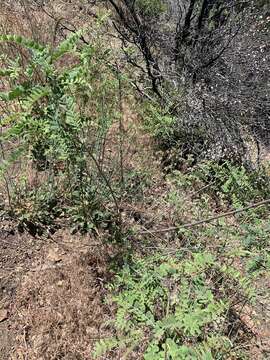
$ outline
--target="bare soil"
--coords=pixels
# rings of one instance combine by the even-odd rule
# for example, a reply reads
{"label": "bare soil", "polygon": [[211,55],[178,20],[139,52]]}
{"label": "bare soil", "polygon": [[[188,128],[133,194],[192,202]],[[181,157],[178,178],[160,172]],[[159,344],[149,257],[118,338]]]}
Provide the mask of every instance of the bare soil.
{"label": "bare soil", "polygon": [[29,234],[20,234],[12,228],[12,224],[6,222],[1,224],[0,248],[1,246],[0,260],[1,265],[0,278],[0,360],[17,359],[91,359],[95,341],[101,337],[108,336],[109,332],[105,324],[111,314],[111,309],[107,308],[103,301],[105,293],[104,285],[111,273],[107,267],[114,255],[110,247],[102,245],[97,240],[93,241],[90,237],[76,237],[64,232],[55,235],[53,240],[48,239],[44,240],[31,237]]}
{"label": "bare soil", "polygon": [[12,222],[2,220],[0,226],[0,307],[0,353],[3,360],[8,359],[14,348],[14,334],[11,324],[12,326],[14,315],[14,303],[16,295],[16,290],[21,281],[22,277],[28,272],[32,262],[38,255],[41,247],[40,243],[36,241],[28,235],[19,233],[15,231]]}

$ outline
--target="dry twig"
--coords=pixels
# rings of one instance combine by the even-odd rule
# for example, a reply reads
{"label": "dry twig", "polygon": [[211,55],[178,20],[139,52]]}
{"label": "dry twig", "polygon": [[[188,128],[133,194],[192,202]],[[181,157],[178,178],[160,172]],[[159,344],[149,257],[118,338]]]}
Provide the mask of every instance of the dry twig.
{"label": "dry twig", "polygon": [[[226,217],[249,210],[250,209],[257,208],[266,205],[270,203],[270,199],[266,199],[266,200],[251,204],[250,205],[240,209],[234,210],[229,211],[221,214],[210,217],[211,218],[204,219],[197,221],[177,226],[169,227],[170,228],[161,229],[151,230],[151,233],[162,233],[166,232],[173,231],[180,229],[188,228],[202,224],[211,222],[211,221],[224,217]],[[142,231],[138,234],[144,234],[149,233],[149,231]]]}

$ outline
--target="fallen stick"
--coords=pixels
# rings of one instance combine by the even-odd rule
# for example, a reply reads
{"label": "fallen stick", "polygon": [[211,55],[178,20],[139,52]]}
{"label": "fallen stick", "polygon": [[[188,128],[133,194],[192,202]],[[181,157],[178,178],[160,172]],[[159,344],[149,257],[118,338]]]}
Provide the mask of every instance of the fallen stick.
{"label": "fallen stick", "polygon": [[163,229],[159,229],[148,231],[142,231],[138,233],[140,234],[145,234],[150,232],[153,233],[160,233],[172,231],[184,228],[188,228],[199,225],[204,223],[208,223],[212,221],[220,218],[229,216],[246,211],[253,208],[257,208],[266,205],[270,203],[270,199],[266,199],[268,200],[264,200],[257,203],[251,204],[250,205],[240,209],[234,210],[229,211],[209,218],[189,223],[183,224],[184,225],[175,226]]}

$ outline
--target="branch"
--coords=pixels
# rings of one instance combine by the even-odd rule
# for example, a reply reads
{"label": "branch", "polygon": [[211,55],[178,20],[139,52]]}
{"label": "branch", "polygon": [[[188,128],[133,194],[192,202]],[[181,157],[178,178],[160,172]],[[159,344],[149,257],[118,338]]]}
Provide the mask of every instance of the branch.
{"label": "branch", "polygon": [[177,25],[177,26],[175,38],[175,47],[174,51],[175,55],[175,61],[177,61],[180,55],[180,50],[182,45],[186,40],[187,36],[188,37],[191,25],[192,17],[196,0],[191,0],[186,15],[185,13],[185,18],[183,27],[181,27],[181,16]]}
{"label": "branch", "polygon": [[[120,25],[122,24],[124,28],[128,30],[133,41],[132,41],[126,36],[123,37],[126,41],[134,43],[139,49],[143,55],[146,67],[147,72],[152,84],[152,89],[159,98],[162,99],[159,89],[159,84],[162,78],[159,66],[158,61],[154,56],[152,52],[150,43],[145,26],[141,19],[133,7],[128,0],[123,1],[125,7],[124,9],[120,6],[118,6],[114,0],[109,0],[109,2],[113,7],[119,17]],[[123,36],[122,32],[118,30],[118,28],[115,23],[114,26],[121,36]]]}
{"label": "branch", "polygon": [[[173,231],[184,228],[188,228],[202,224],[211,222],[211,221],[224,217],[226,217],[249,210],[250,209],[257,208],[265,205],[270,204],[270,199],[266,199],[268,200],[264,200],[257,203],[251,204],[248,206],[240,209],[234,210],[229,211],[209,218],[189,223],[188,223],[178,226],[171,227],[163,229],[151,230],[151,233],[161,233]],[[141,234],[145,234],[150,232],[148,231],[142,231],[138,233]]]}
{"label": "branch", "polygon": [[200,65],[200,70],[206,68],[210,66],[220,58],[223,54],[229,47],[234,38],[236,37],[241,27],[239,25],[237,29],[235,32],[231,37],[226,44],[222,49],[216,56],[212,58],[206,63],[201,66]]}

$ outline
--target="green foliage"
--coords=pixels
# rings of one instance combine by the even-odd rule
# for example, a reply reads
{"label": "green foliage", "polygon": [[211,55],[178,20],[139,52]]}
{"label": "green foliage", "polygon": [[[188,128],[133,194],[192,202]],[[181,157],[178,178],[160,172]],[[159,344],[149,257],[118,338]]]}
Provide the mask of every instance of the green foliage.
{"label": "green foliage", "polygon": [[[200,197],[207,195],[222,203],[226,203],[233,206],[235,208],[240,208],[250,203],[258,201],[262,199],[268,198],[270,194],[269,177],[264,169],[249,171],[243,166],[226,161],[221,164],[219,164],[213,161],[207,161],[201,162],[196,165],[191,167],[192,159],[188,159],[185,161],[187,168],[185,173],[175,170],[167,177],[174,186],[176,192],[193,188],[195,193],[197,192]],[[203,192],[199,190],[203,188]]]}
{"label": "green foliage", "polygon": [[103,341],[97,344],[95,355],[98,356],[114,348],[128,349],[138,347],[143,348],[145,360],[156,359],[226,359],[229,353],[234,352],[234,342],[226,335],[228,316],[230,309],[238,294],[242,295],[243,299],[251,300],[253,293],[250,289],[250,285],[247,279],[242,278],[238,272],[226,265],[222,265],[209,253],[203,252],[201,253],[194,253],[188,258],[157,255],[149,258],[138,259],[123,268],[111,288],[113,295],[109,301],[117,306],[116,316],[112,322],[117,335],[107,343]]}
{"label": "green foliage", "polygon": [[147,190],[151,184],[151,175],[147,169],[141,170],[131,169],[133,170],[128,171],[125,176],[124,187],[121,189],[122,193],[122,197],[133,200],[135,199],[138,200],[142,200],[146,188]]}
{"label": "green foliage", "polygon": [[[155,139],[159,149],[163,152],[163,165],[166,170],[180,169],[186,166],[187,162],[191,165],[193,165],[197,162],[205,148],[209,147],[210,141],[203,124],[190,126],[184,125],[178,117],[171,115],[172,111],[168,106],[163,109],[155,104],[146,104],[144,110],[144,115],[145,128]],[[182,96],[180,90],[179,101],[179,107],[182,107]]]}
{"label": "green foliage", "polygon": [[[185,173],[178,171],[171,172],[167,177],[170,190],[166,196],[166,200],[174,209],[173,218],[176,226],[194,220],[206,219],[216,215],[217,211],[222,212],[235,208],[237,209],[269,197],[269,179],[264,170],[249,172],[242,167],[229,164],[218,165],[214,163],[202,163],[189,169]],[[182,243],[197,249],[203,249],[209,246],[214,246],[219,253],[226,257],[234,258],[236,262],[240,259],[246,274],[253,277],[269,271],[269,248],[270,244],[268,212],[268,205],[245,211],[238,214],[226,217],[188,229],[181,229]]]}
{"label": "green foliage", "polygon": [[61,208],[61,199],[59,195],[53,187],[48,186],[48,184],[44,184],[38,188],[28,189],[25,181],[22,181],[19,188],[15,189],[13,207],[18,223],[19,229],[28,231],[34,235],[37,233],[42,233],[45,227],[52,233],[57,227],[54,220],[62,216],[64,211]]}
{"label": "green foliage", "polygon": [[0,35],[0,42],[12,42],[25,47],[28,49],[35,51],[41,52],[46,48],[33,40],[25,38],[21,36],[15,35],[11,34],[13,35]]}
{"label": "green foliage", "polygon": [[144,114],[143,112],[144,120],[144,124],[145,128],[149,133],[153,135],[158,142],[163,143],[170,141],[173,135],[173,131],[174,125],[176,120],[174,118],[158,107],[152,104],[147,104],[144,109]]}
{"label": "green foliage", "polygon": [[265,271],[269,271],[270,269],[270,223],[269,219],[258,218],[255,214],[254,217],[250,222],[243,223],[240,228],[241,228],[241,233],[240,237],[241,243],[245,251],[245,256],[248,260],[247,265],[247,272],[254,275],[258,275]]}
{"label": "green foliage", "polygon": [[[13,145],[14,151],[9,154],[0,166],[0,172],[4,175],[11,164],[23,158],[32,162],[38,171],[46,171],[47,175],[46,179],[57,186],[56,192],[60,195],[64,213],[69,216],[72,223],[77,222],[77,228],[88,230],[96,226],[100,221],[96,213],[104,208],[100,204],[113,201],[116,207],[116,200],[106,174],[107,168],[102,164],[106,155],[105,140],[106,136],[118,111],[117,106],[113,100],[118,84],[113,68],[109,65],[111,57],[110,51],[104,46],[98,36],[92,39],[91,44],[87,45],[79,42],[83,32],[79,31],[65,39],[56,49],[41,45],[31,40],[15,35],[0,35],[0,42],[12,42],[28,50],[28,60],[25,66],[19,59],[5,59],[6,69],[1,69],[1,76],[4,76],[7,90],[0,93],[0,98],[6,105],[7,110],[1,119],[1,124],[5,129],[0,138],[3,144],[20,144],[19,148]],[[32,214],[26,215],[38,219],[50,217],[45,206],[43,216]],[[46,199],[49,186],[43,185],[43,195]],[[28,193],[29,199],[33,199],[32,194]],[[68,212],[64,204],[69,205]],[[15,184],[22,189],[23,185]]]}
{"label": "green foliage", "polygon": [[166,4],[162,1],[164,0],[137,0],[136,3],[136,5],[138,9],[144,16],[155,17],[159,16],[160,15],[166,11]]}
{"label": "green foliage", "polygon": [[205,184],[212,183],[210,190],[211,192],[215,192],[220,198],[229,202],[236,208],[243,206],[248,202],[253,202],[257,199],[265,198],[270,195],[269,178],[262,170],[258,171],[248,171],[245,167],[234,164],[228,161],[224,161],[221,165],[209,160],[208,162],[201,163],[193,169],[193,175]]}

